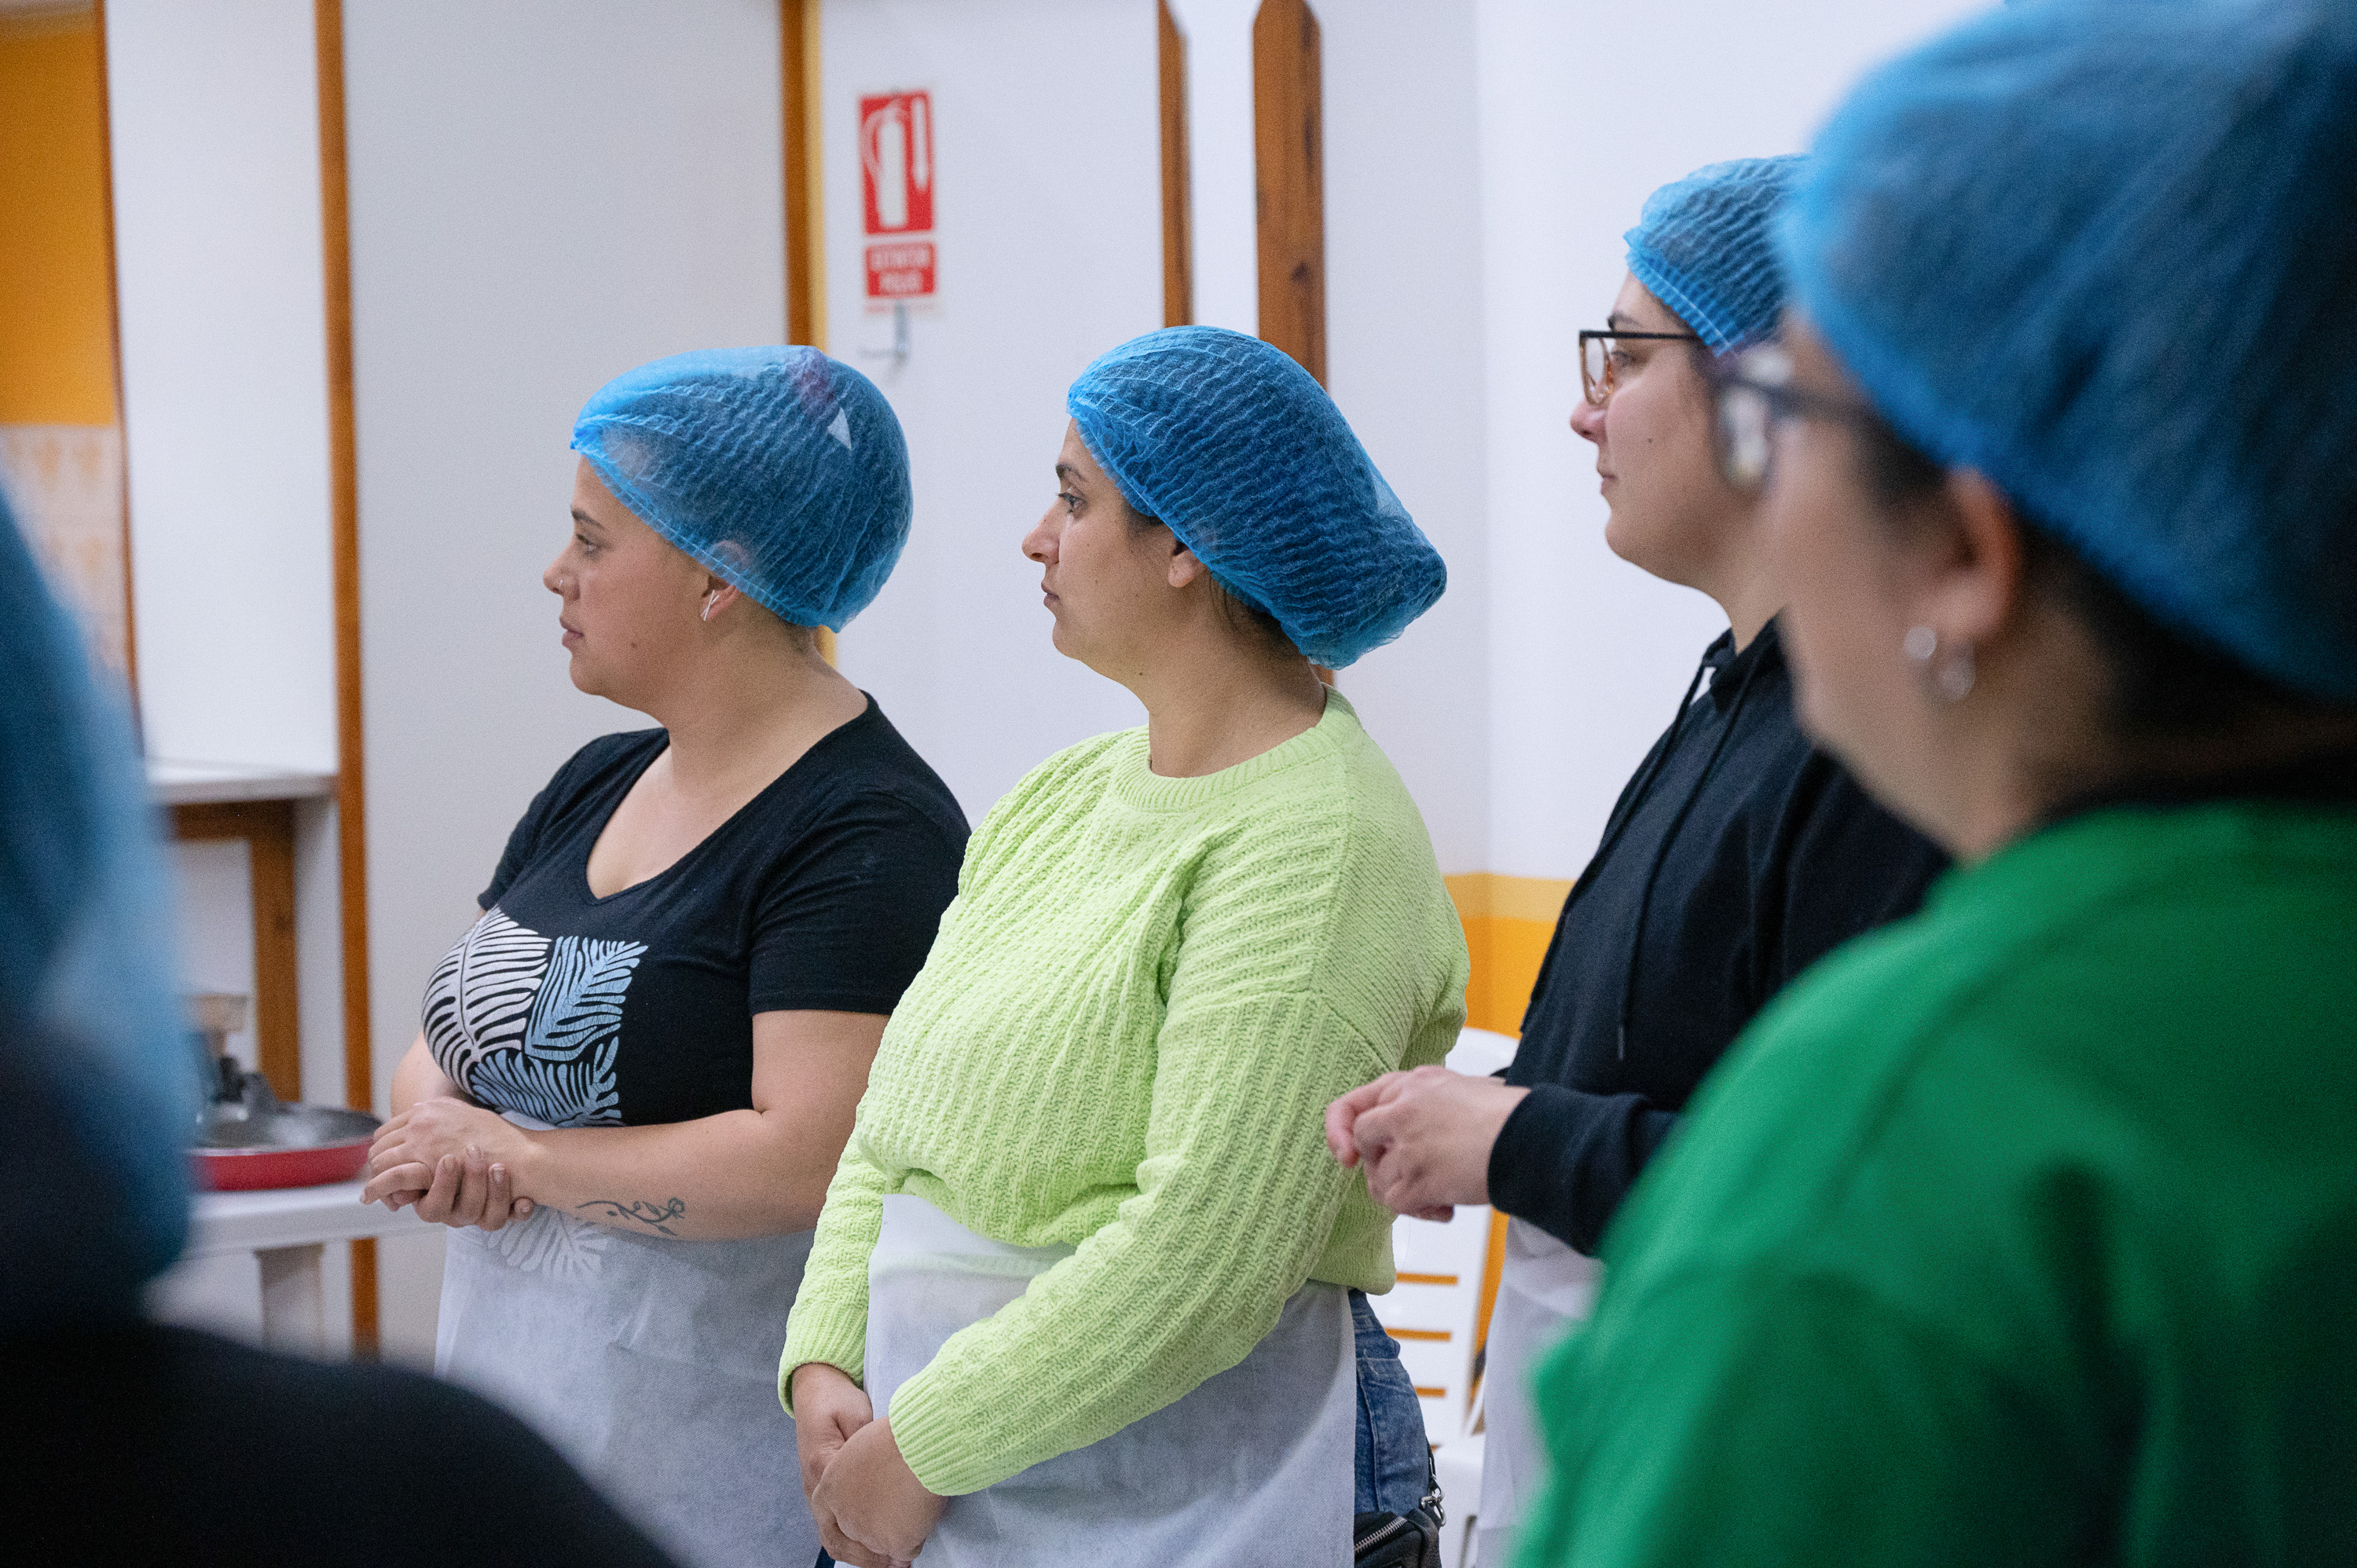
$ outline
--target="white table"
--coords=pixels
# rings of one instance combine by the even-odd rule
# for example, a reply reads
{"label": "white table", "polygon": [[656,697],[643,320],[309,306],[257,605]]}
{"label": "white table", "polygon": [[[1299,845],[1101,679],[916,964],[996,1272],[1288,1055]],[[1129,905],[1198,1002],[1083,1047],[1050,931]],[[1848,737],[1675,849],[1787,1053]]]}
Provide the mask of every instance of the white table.
{"label": "white table", "polygon": [[199,1195],[193,1205],[189,1241],[179,1262],[149,1288],[149,1312],[158,1319],[221,1331],[278,1349],[317,1356],[328,1351],[323,1291],[323,1256],[327,1243],[416,1233],[430,1228],[407,1208],[397,1214],[359,1201],[363,1184],[357,1180],[317,1187]]}
{"label": "white table", "polygon": [[337,782],[334,775],[247,764],[187,761],[149,757],[145,765],[151,798],[159,804],[169,806],[317,798],[334,794]]}

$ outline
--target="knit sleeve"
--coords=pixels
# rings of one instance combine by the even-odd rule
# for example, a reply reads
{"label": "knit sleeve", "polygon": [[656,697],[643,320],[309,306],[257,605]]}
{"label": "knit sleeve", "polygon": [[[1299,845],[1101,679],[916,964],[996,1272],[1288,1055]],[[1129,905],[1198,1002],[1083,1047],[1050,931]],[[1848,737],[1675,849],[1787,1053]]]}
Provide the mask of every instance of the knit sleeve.
{"label": "knit sleeve", "polygon": [[[1158,1036],[1158,1061],[1137,1192],[1100,1229],[1006,1307],[952,1337],[931,1364],[894,1393],[890,1422],[900,1453],[928,1489],[948,1496],[978,1491],[1044,1459],[1089,1444],[1163,1407],[1237,1362],[1275,1325],[1286,1300],[1303,1284],[1334,1227],[1348,1185],[1361,1178],[1326,1155],[1321,1124],[1327,1103],[1384,1070],[1384,1059],[1322,996],[1297,993],[1218,995],[1190,1006],[1176,997]],[[788,1359],[803,1356],[799,1305]],[[863,1219],[862,1265],[877,1222]],[[830,1322],[841,1290],[827,1281]]]}
{"label": "knit sleeve", "polygon": [[882,1199],[894,1185],[890,1177],[863,1155],[856,1134],[844,1153],[828,1188],[810,1254],[789,1316],[787,1340],[780,1362],[780,1399],[791,1414],[791,1375],[799,1367],[813,1362],[826,1363],[864,1382],[864,1359],[868,1304],[868,1263],[881,1229]]}

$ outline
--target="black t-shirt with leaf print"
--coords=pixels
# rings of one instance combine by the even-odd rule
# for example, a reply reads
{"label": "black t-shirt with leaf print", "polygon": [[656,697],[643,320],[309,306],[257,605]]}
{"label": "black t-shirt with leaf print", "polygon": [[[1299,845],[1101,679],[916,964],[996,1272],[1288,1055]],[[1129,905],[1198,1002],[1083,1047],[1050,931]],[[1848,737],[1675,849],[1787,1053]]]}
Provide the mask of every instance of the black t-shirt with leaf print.
{"label": "black t-shirt with leaf print", "polygon": [[750,1106],[753,1015],[783,1009],[888,1014],[920,967],[955,887],[968,827],[954,797],[870,701],[862,714],[827,735],[728,821],[661,875],[600,899],[588,888],[587,858],[616,807],[669,742],[662,729],[612,735],[588,744],[561,768],[520,821],[480,904],[486,912],[436,970],[424,1002],[425,1034],[437,1065],[479,1102],[559,1127],[669,1123]]}

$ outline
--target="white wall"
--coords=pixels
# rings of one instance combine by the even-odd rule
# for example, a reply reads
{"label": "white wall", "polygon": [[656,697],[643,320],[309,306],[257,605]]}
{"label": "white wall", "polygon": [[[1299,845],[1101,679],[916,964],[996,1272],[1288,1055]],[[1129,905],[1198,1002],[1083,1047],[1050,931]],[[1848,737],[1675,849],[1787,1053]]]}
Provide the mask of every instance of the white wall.
{"label": "white wall", "polygon": [[1190,190],[1189,233],[1193,322],[1258,333],[1257,221],[1252,26],[1260,0],[1171,0],[1172,15],[1186,42],[1187,114]]}
{"label": "white wall", "polygon": [[[564,543],[575,459],[566,445],[577,408],[606,380],[651,359],[685,349],[783,340],[785,288],[779,11],[774,0],[349,0],[346,52],[359,463],[373,1036],[379,1096],[416,1030],[418,1000],[430,970],[468,921],[512,824],[554,770],[587,738],[650,721],[573,691],[541,570]],[[416,1258],[387,1249],[385,1333],[396,1353],[429,1335],[438,1249],[419,1245]]]}
{"label": "white wall", "polygon": [[332,607],[317,115],[312,0],[113,0],[106,19],[115,238],[142,719],[150,753],[172,758],[267,764],[326,773],[335,768]]}
{"label": "white wall", "polygon": [[[1053,650],[1036,565],[1020,556],[1019,541],[1052,499],[1067,387],[1094,355],[1162,324],[1157,24],[1151,0],[828,0],[823,12],[823,93],[829,350],[872,375],[894,404],[909,444],[916,507],[911,540],[892,580],[839,642],[841,668],[870,692],[976,819],[1031,767],[1071,742],[1143,721],[1130,693]],[[911,322],[913,353],[902,367],[859,351],[890,340],[890,321],[865,310],[860,174],[854,137],[860,95],[905,87],[933,91],[941,301]]]}
{"label": "white wall", "polygon": [[1487,641],[1491,608],[1482,322],[1485,300],[1477,166],[1480,116],[1472,0],[1321,0],[1329,391],[1382,470],[1449,566],[1448,593],[1396,641],[1342,671],[1339,682],[1418,800],[1445,873],[1488,869],[1490,813],[1487,738],[1492,718]]}
{"label": "white wall", "polygon": [[1664,585],[1614,559],[1601,542],[1606,510],[1596,493],[1591,450],[1566,428],[1578,392],[1576,331],[1601,322],[1624,272],[1622,234],[1652,189],[1712,160],[1796,151],[1861,70],[1945,21],[1983,7],[1970,0],[1813,0],[1804,7],[1724,0],[1477,0],[1480,182],[1487,317],[1491,820],[1490,870],[1567,878],[1585,865],[1613,799],[1670,714],[1702,649],[1726,620],[1703,596]]}

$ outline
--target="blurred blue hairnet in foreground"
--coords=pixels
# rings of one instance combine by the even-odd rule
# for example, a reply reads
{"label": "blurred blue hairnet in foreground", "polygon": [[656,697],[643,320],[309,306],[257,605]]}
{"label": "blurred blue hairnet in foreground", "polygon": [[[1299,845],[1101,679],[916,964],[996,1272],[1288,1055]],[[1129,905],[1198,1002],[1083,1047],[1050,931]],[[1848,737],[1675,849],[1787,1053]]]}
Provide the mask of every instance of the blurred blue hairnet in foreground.
{"label": "blurred blue hairnet in foreground", "polygon": [[2357,6],[2341,0],[2051,0],[1986,15],[1873,74],[1834,115],[1791,207],[1783,238],[1797,305],[1894,426],[1936,461],[1977,469],[2158,618],[2291,687],[2330,701],[2357,702]]}
{"label": "blurred blue hairnet in foreground", "polygon": [[576,423],[572,443],[619,500],[671,542],[789,623],[840,629],[878,594],[905,545],[913,509],[906,447],[898,420],[880,391],[860,372],[809,347],[758,347],[691,352],[659,360],[614,379],[590,398]]}
{"label": "blurred blue hairnet in foreground", "polygon": [[170,919],[160,855],[125,714],[93,683],[80,634],[51,595],[4,500],[0,499],[0,1097],[11,1122],[0,1149],[1,1332],[135,1313],[140,1284],[177,1257],[188,1224],[186,1155],[197,1110],[194,1058],[178,1017]]}
{"label": "blurred blue hairnet in foreground", "polygon": [[1714,163],[1654,191],[1641,209],[1640,223],[1625,233],[1630,273],[1700,337],[1713,352],[1721,353],[1774,334],[1787,291],[1773,222],[1805,160],[1796,155]]}
{"label": "blurred blue hairnet in foreground", "polygon": [[1068,408],[1084,441],[1133,509],[1167,525],[1229,591],[1272,614],[1296,648],[1320,664],[1338,669],[1399,636],[1446,589],[1446,564],[1407,514],[1323,388],[1286,353],[1256,338],[1216,327],[1180,327],[1148,333],[1106,353],[1089,366],[1068,392]]}

